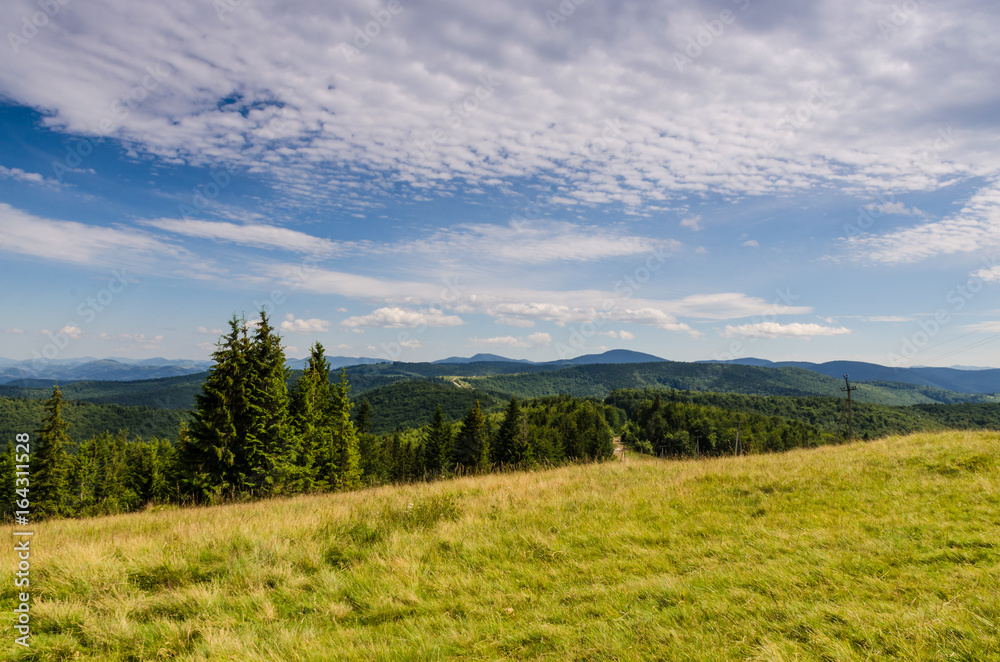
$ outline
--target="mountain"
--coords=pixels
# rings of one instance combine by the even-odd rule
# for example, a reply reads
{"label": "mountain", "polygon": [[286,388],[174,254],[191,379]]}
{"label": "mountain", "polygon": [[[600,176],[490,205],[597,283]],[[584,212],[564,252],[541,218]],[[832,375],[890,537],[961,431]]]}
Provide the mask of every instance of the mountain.
{"label": "mountain", "polygon": [[471,357],[459,357],[455,356],[430,362],[436,364],[453,364],[455,363],[462,364],[484,362],[504,362],[517,363],[534,364],[536,363],[525,359],[512,359],[497,355],[488,353],[478,353]]}
{"label": "mountain", "polygon": [[1000,393],[1000,369],[992,368],[970,370],[966,369],[933,367],[894,368],[866,362],[848,361],[832,361],[819,364],[804,362],[775,362],[754,358],[747,358],[720,362],[706,360],[702,363],[721,363],[733,365],[747,365],[779,368],[786,367],[804,368],[830,377],[841,378],[847,373],[853,381],[878,382],[897,382],[925,386],[963,393],[981,394]]}
{"label": "mountain", "polygon": [[[371,365],[385,363],[390,363],[387,359],[360,357],[325,356],[332,369],[336,369],[358,365]],[[286,359],[286,367],[295,370],[303,370],[308,360],[308,357],[298,359]]]}
{"label": "mountain", "polygon": [[209,361],[202,361],[155,359],[128,362],[126,360],[88,358],[82,359],[71,359],[47,361],[40,365],[32,360],[12,361],[0,367],[0,384],[19,385],[34,385],[34,380],[58,381],[64,383],[88,380],[113,381],[127,381],[164,378],[205,372],[213,363]]}
{"label": "mountain", "polygon": [[561,363],[571,365],[618,364],[664,362],[668,360],[650,354],[623,349],[613,349],[600,354],[593,354],[583,355],[575,358],[562,361],[556,361],[550,363]]}
{"label": "mountain", "polygon": [[436,364],[504,363],[513,363],[525,365],[546,366],[640,363],[666,361],[661,358],[650,354],[623,349],[613,349],[600,354],[592,354],[584,355],[570,359],[561,359],[552,361],[540,362],[531,361],[526,359],[512,359],[489,353],[479,353],[469,357],[462,357],[454,356],[430,362]]}

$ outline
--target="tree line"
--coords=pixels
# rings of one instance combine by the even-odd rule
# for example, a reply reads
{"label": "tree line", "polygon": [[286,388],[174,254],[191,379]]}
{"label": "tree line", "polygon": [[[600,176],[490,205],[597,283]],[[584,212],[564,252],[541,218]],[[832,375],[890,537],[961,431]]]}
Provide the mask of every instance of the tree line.
{"label": "tree line", "polygon": [[[68,436],[62,395],[57,385],[44,406],[45,416],[31,440],[29,501],[32,518],[99,515],[133,511],[152,503],[211,503],[271,496],[340,491],[393,482],[430,479],[516,467],[526,468],[579,460],[604,460],[613,456],[612,425],[619,421],[621,412],[598,401],[561,397],[523,403],[512,397],[504,413],[487,414],[476,400],[459,423],[446,420],[439,405],[430,425],[376,436],[370,432],[372,406],[363,400],[355,417],[345,370],[335,382],[321,344],[315,343],[302,375],[290,385],[282,342],[263,310],[257,323],[249,326],[244,318],[234,316],[212,355],[215,362],[198,395],[189,426],[182,423],[176,445],[160,439],[131,440],[126,433],[103,433],[77,444]],[[3,500],[3,515],[10,517],[16,508],[15,473],[21,461],[11,443],[0,459],[0,483],[11,497]]]}

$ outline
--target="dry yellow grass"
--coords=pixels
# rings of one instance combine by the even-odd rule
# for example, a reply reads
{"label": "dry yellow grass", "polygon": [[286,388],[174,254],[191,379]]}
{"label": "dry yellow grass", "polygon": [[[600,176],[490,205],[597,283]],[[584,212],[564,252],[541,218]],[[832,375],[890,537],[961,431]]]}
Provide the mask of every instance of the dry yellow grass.
{"label": "dry yellow grass", "polygon": [[[914,436],[776,455],[679,462],[629,456],[628,461],[290,499],[198,509],[155,509],[139,514],[38,524],[32,545],[32,647],[16,646],[10,629],[3,660],[423,660],[427,659],[734,660],[1000,660],[995,626],[1000,622],[1000,436],[994,433],[955,433]],[[9,548],[2,561],[5,604],[13,604],[15,556]]]}

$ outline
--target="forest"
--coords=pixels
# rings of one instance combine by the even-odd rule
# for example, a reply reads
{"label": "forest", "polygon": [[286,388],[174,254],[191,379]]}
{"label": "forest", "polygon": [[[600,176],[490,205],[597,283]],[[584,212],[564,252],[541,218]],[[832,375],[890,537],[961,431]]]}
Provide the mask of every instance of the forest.
{"label": "forest", "polygon": [[[620,426],[622,413],[598,401],[559,397],[524,403],[512,397],[502,412],[486,413],[476,399],[469,403],[460,422],[447,420],[439,405],[427,426],[378,435],[370,431],[372,404],[363,399],[355,414],[345,371],[333,382],[321,343],[314,344],[306,369],[290,385],[283,347],[264,312],[252,332],[245,319],[233,317],[213,356],[216,362],[202,386],[189,422],[181,422],[176,442],[104,431],[78,443],[69,434],[69,416],[79,403],[66,403],[58,386],[44,403],[26,399],[8,400],[23,406],[40,405],[40,426],[29,434],[28,452],[9,443],[0,461],[0,482],[10,494],[4,501],[4,517],[26,509],[33,518],[87,516],[134,511],[152,503],[207,504],[283,495],[349,490],[393,482],[435,479],[462,474],[610,459],[613,454],[613,426]],[[17,472],[29,464],[26,478]]]}
{"label": "forest", "polygon": [[[796,380],[814,377],[802,373],[761,372],[769,378],[753,385],[745,380],[754,373],[693,364],[673,365],[669,380],[659,365],[583,366],[565,370],[455,377],[379,373],[379,366],[360,366],[360,374],[349,379],[347,369],[333,376],[321,343],[314,344],[304,370],[289,371],[280,338],[264,312],[256,326],[234,316],[213,355],[215,362],[209,374],[126,384],[92,382],[53,387],[44,401],[34,388],[0,400],[0,419],[6,440],[30,432],[29,455],[9,444],[0,458],[0,479],[5,490],[28,489],[4,500],[3,515],[8,518],[27,503],[33,518],[88,516],[134,511],[156,503],[205,504],[307,493],[341,491],[392,483],[441,479],[462,474],[553,466],[567,462],[611,460],[616,436],[633,451],[672,458],[774,452],[846,441],[850,430],[860,440],[892,434],[958,428],[1000,428],[1000,406],[994,403],[932,404],[897,406],[855,401],[850,418],[845,418],[843,400],[835,397],[792,397]],[[743,391],[732,393],[680,390],[669,384],[702,388],[719,385]],[[636,375],[646,375],[655,387],[607,389],[636,383]],[[360,398],[350,396],[354,379],[367,388]],[[551,393],[571,379],[574,395]],[[152,396],[161,407],[129,406],[117,402],[147,403]],[[16,472],[29,459],[29,482]],[[193,408],[178,404],[193,395]],[[400,374],[412,368],[400,365],[391,369]],[[67,393],[92,401],[66,400]]]}

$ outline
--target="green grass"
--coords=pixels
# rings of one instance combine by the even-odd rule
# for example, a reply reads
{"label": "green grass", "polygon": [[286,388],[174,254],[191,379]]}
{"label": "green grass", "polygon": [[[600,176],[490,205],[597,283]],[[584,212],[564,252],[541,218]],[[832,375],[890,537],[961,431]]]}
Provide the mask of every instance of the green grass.
{"label": "green grass", "polygon": [[[154,509],[140,514],[37,524],[32,570],[36,637],[29,651],[13,645],[11,629],[3,660],[334,660],[535,659],[568,660],[1000,660],[1000,607],[1000,435],[962,432],[920,435],[775,455],[678,462],[628,456],[628,461],[480,477],[335,495],[196,509]],[[4,604],[12,604],[14,556],[9,544],[3,562]]]}

